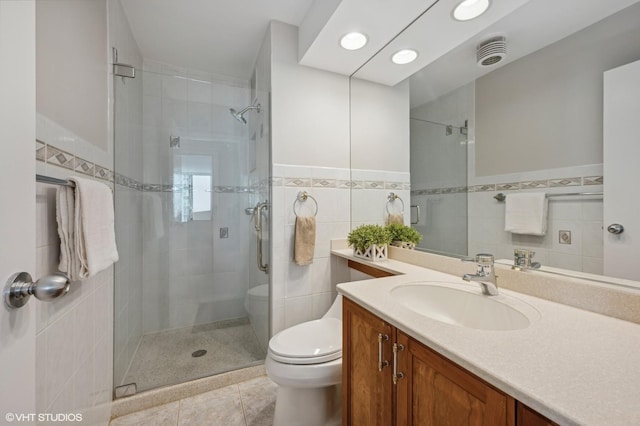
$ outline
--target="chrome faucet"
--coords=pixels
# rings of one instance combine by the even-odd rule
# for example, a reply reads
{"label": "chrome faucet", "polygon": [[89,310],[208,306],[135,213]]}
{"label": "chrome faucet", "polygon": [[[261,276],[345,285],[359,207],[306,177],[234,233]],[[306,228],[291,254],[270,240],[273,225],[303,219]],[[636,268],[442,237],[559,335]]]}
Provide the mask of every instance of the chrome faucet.
{"label": "chrome faucet", "polygon": [[535,252],[525,249],[514,249],[514,263],[511,269],[521,271],[527,269],[537,269],[541,267],[541,264],[538,262],[532,262],[532,258],[535,256]]}
{"label": "chrome faucet", "polygon": [[482,289],[482,294],[490,296],[494,296],[498,295],[498,289],[496,281],[496,277],[494,271],[494,256],[491,254],[481,253],[476,255],[474,259],[460,259],[463,261],[477,263],[477,270],[476,274],[466,274],[461,278],[465,281],[474,282],[478,282]]}

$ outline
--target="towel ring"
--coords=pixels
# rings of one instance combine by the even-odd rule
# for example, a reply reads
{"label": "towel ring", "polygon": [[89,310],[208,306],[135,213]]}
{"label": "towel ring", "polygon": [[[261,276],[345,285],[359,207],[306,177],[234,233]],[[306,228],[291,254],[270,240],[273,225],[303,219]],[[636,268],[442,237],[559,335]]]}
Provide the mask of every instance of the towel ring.
{"label": "towel ring", "polygon": [[400,214],[404,214],[404,209],[405,207],[404,202],[401,197],[400,197],[396,194],[392,192],[390,192],[387,197],[388,200],[386,204],[386,210],[389,215],[391,214],[390,210],[389,209],[389,205],[397,199],[401,202],[402,208]]}
{"label": "towel ring", "polygon": [[315,211],[313,215],[314,216],[316,216],[318,211],[318,204],[316,199],[305,191],[300,191],[298,194],[296,199],[293,204],[293,210],[295,215],[298,216],[298,214],[296,211],[296,203],[301,202],[305,202],[309,198],[313,200],[315,204]]}

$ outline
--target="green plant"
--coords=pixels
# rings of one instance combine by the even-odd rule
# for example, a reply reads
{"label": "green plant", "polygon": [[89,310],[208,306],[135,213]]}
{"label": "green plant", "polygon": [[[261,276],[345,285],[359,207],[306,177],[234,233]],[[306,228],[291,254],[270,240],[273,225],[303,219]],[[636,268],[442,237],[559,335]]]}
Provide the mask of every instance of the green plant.
{"label": "green plant", "polygon": [[391,224],[386,226],[392,237],[392,241],[399,241],[408,242],[412,243],[417,244],[422,240],[422,235],[417,231],[413,228],[409,226],[400,224]]}
{"label": "green plant", "polygon": [[352,246],[364,252],[369,247],[374,244],[380,246],[389,244],[392,240],[392,236],[387,228],[379,225],[361,225],[350,232],[347,238],[349,246]]}

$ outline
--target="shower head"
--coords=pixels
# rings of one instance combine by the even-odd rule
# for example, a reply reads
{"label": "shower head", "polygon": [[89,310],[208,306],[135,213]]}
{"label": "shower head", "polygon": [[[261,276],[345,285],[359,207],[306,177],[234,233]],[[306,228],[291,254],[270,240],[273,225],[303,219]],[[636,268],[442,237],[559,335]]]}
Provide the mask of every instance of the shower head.
{"label": "shower head", "polygon": [[230,114],[237,120],[244,125],[246,125],[248,121],[244,118],[244,114],[248,111],[253,109],[257,110],[259,114],[261,110],[261,106],[259,103],[256,105],[247,107],[237,112],[234,108],[230,108]]}

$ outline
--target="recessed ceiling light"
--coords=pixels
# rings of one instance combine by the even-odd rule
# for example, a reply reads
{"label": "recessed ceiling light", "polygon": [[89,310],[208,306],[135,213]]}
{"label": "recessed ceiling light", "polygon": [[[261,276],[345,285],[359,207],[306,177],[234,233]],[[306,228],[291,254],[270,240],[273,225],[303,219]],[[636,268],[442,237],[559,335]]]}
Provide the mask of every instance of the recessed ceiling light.
{"label": "recessed ceiling light", "polygon": [[358,32],[352,32],[343,36],[340,41],[340,45],[347,50],[356,50],[361,48],[366,45],[367,41],[367,37],[363,34]]}
{"label": "recessed ceiling light", "polygon": [[490,0],[464,0],[458,4],[455,8],[453,12],[453,16],[456,20],[461,21],[465,21],[473,19],[479,16],[485,12],[489,8],[490,4]]}
{"label": "recessed ceiling light", "polygon": [[414,61],[418,56],[418,52],[414,50],[410,49],[404,49],[395,53],[392,57],[392,61],[396,64],[401,64],[399,65],[407,64]]}

